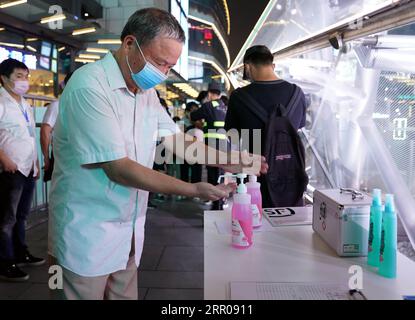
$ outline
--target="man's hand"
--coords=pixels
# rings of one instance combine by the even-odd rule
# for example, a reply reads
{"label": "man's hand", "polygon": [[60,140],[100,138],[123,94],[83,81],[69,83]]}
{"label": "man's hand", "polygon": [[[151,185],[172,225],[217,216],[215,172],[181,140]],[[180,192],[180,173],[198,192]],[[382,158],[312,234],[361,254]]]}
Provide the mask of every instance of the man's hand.
{"label": "man's hand", "polygon": [[40,177],[40,168],[39,161],[36,162],[37,171],[37,175],[33,177],[35,179],[33,180],[38,180]]}
{"label": "man's hand", "polygon": [[233,151],[231,153],[231,159],[232,163],[238,163],[236,164],[229,164],[219,166],[227,172],[236,173],[245,173],[249,175],[255,175],[259,176],[261,174],[266,174],[268,171],[268,165],[266,161],[266,158],[260,155],[256,155],[250,154],[245,151],[241,152]]}
{"label": "man's hand", "polygon": [[17,170],[18,169],[16,164],[7,156],[4,153],[3,155],[0,159],[0,162],[2,166],[4,171],[8,173],[15,173]]}
{"label": "man's hand", "polygon": [[228,198],[230,193],[236,190],[236,184],[234,183],[226,185],[223,184],[216,186],[206,183],[196,183],[198,184],[194,184],[196,191],[195,197],[198,197],[204,200],[216,201],[221,199],[224,198]]}
{"label": "man's hand", "polygon": [[50,166],[50,160],[47,156],[47,158],[44,158],[44,164],[43,169],[45,172],[49,170]]}

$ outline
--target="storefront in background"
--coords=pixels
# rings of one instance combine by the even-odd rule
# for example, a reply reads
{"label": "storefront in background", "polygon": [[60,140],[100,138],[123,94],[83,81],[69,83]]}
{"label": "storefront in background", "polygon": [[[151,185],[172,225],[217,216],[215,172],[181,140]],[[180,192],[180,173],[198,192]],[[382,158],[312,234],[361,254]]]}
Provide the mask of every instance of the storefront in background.
{"label": "storefront in background", "polygon": [[30,70],[30,90],[27,95],[34,96],[56,98],[59,93],[59,85],[63,80],[65,76],[70,70],[71,58],[66,48],[57,44],[44,39],[36,38],[26,38],[18,34],[11,32],[6,29],[0,32],[0,63],[6,59],[11,58],[18,60],[26,64]]}

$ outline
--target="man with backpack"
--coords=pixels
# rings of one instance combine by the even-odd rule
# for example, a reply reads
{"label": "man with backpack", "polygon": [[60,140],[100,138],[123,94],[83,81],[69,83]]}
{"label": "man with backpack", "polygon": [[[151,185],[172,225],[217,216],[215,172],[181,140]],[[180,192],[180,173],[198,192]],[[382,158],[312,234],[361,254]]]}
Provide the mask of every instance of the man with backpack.
{"label": "man with backpack", "polygon": [[[230,98],[228,110],[225,121],[225,130],[237,129],[242,136],[241,149],[254,153],[258,146],[254,144],[254,129],[261,129],[261,152],[267,159],[269,166],[267,175],[260,177],[262,195],[264,208],[292,206],[303,206],[303,194],[308,183],[308,179],[305,169],[305,156],[304,147],[298,135],[298,130],[305,126],[306,110],[306,101],[303,91],[296,85],[280,79],[275,74],[274,58],[267,46],[254,46],[248,49],[244,57],[244,79],[252,81],[250,85],[234,91]],[[249,129],[249,142],[241,134],[243,129]]]}

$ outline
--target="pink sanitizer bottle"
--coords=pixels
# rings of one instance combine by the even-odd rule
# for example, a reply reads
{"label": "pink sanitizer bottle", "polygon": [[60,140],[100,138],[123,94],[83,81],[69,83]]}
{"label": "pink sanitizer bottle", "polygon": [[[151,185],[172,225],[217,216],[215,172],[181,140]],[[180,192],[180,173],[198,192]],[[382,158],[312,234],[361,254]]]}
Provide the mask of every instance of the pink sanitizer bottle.
{"label": "pink sanitizer bottle", "polygon": [[252,175],[250,176],[249,177],[249,183],[246,184],[247,188],[247,192],[251,195],[251,202],[253,217],[253,228],[258,228],[262,226],[262,203],[261,184],[257,182],[257,177],[258,176]]}
{"label": "pink sanitizer bottle", "polygon": [[251,196],[247,192],[247,188],[244,182],[245,177],[246,179],[247,174],[238,174],[237,176],[241,181],[237,189],[237,194],[235,194],[233,199],[232,216],[232,246],[239,249],[245,249],[250,247],[253,243],[253,233],[251,201]]}

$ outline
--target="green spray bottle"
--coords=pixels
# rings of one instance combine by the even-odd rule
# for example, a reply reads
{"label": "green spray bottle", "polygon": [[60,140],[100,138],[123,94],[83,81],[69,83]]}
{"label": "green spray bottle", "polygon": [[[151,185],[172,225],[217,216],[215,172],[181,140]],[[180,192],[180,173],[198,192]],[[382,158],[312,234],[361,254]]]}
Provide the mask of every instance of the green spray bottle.
{"label": "green spray bottle", "polygon": [[397,266],[397,216],[395,211],[394,198],[392,194],[386,195],[385,210],[383,214],[383,219],[381,237],[380,255],[380,259],[379,274],[385,277],[390,278],[396,278]]}
{"label": "green spray bottle", "polygon": [[373,189],[373,199],[372,204],[370,210],[370,223],[369,232],[368,255],[368,265],[375,267],[379,267],[380,261],[380,246],[381,242],[382,220],[383,210],[382,206],[381,197],[381,189]]}

